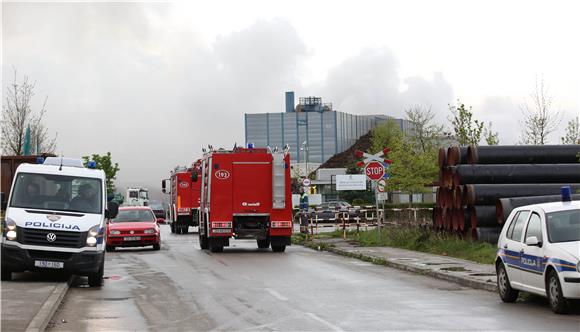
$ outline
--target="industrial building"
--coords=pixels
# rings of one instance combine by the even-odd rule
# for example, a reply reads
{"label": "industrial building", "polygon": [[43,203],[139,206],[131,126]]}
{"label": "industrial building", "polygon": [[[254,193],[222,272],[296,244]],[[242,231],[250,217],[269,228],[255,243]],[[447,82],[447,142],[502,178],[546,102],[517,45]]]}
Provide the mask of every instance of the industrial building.
{"label": "industrial building", "polygon": [[[379,122],[387,120],[389,117],[385,115],[355,115],[337,111],[333,109],[332,104],[324,103],[320,97],[307,97],[299,98],[299,103],[295,106],[294,92],[286,92],[286,112],[245,114],[245,140],[252,143],[257,147],[282,147],[287,144],[290,146],[291,159],[293,163],[300,164],[304,163],[308,165],[312,163],[316,165],[323,163],[335,154],[344,151],[354,144],[357,139],[376,126]],[[401,129],[406,132],[410,129],[406,120],[394,119],[401,125]],[[313,168],[306,166],[312,170],[318,166]]]}

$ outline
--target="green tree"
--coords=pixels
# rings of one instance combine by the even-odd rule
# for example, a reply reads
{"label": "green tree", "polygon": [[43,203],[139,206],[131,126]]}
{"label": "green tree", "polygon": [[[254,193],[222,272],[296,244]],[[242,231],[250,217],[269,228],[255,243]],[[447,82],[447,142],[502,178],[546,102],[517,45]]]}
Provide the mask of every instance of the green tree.
{"label": "green tree", "polygon": [[569,121],[567,126],[565,130],[565,136],[561,137],[561,140],[562,144],[580,144],[580,118],[577,116],[576,118]]}
{"label": "green tree", "polygon": [[118,163],[113,164],[110,151],[105,155],[92,154],[92,157],[86,156],[82,156],[85,166],[86,166],[89,160],[96,161],[96,168],[104,171],[106,176],[107,192],[111,193],[115,192],[114,182],[116,178],[116,175],[119,170]]}
{"label": "green tree", "polygon": [[379,123],[372,133],[371,146],[371,153],[375,153],[382,150],[386,147],[390,147],[391,148],[397,144],[404,138],[404,134],[402,132],[398,123],[392,119]]}
{"label": "green tree", "polygon": [[436,140],[435,135],[429,139],[422,141],[411,135],[405,136],[400,129],[399,125],[394,120],[390,120],[380,125],[373,131],[372,144],[372,152],[380,151],[385,147],[392,148],[387,158],[393,160],[387,171],[390,175],[388,186],[389,190],[399,190],[409,194],[427,191],[425,185],[431,183],[438,177]]}
{"label": "green tree", "polygon": [[492,128],[492,122],[489,122],[487,127],[484,130],[484,138],[488,146],[489,145],[498,145],[499,143],[499,137],[498,132],[494,132]]}
{"label": "green tree", "polygon": [[473,118],[472,108],[471,106],[467,107],[458,100],[456,105],[449,104],[449,109],[452,114],[451,122],[454,134],[456,139],[460,145],[479,145],[484,126],[484,123],[478,120]]}

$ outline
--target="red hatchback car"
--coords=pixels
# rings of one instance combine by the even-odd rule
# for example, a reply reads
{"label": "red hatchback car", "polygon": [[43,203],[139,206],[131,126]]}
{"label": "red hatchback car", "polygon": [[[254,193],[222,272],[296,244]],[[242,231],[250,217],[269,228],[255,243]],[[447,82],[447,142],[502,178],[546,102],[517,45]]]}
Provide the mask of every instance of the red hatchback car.
{"label": "red hatchback car", "polygon": [[119,208],[118,215],[107,224],[107,230],[106,251],[113,251],[117,247],[139,247],[152,245],[154,250],[160,250],[160,230],[153,212],[149,207],[136,206],[134,207],[123,207]]}

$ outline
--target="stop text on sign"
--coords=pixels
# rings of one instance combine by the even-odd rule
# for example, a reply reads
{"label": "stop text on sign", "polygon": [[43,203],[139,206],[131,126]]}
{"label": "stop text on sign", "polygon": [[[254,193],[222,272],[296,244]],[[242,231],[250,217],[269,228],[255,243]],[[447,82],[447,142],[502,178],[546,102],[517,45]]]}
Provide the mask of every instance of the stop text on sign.
{"label": "stop text on sign", "polygon": [[365,174],[369,179],[373,181],[377,181],[384,177],[385,171],[384,166],[381,162],[373,161],[368,163],[365,166]]}

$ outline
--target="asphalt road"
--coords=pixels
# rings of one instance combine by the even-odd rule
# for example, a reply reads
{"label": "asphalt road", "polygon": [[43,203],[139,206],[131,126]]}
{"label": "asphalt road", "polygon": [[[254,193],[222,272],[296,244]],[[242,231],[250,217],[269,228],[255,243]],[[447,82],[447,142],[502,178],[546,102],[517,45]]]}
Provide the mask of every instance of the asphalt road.
{"label": "asphalt road", "polygon": [[199,249],[197,235],[172,235],[164,225],[161,251],[129,249],[107,254],[105,285],[100,289],[89,289],[84,278],[71,288],[49,327],[53,331],[147,330],[288,331],[451,330],[501,330],[580,331],[580,315],[554,315],[544,299],[534,297],[516,304],[502,304],[496,294],[465,288],[455,284],[297,246],[288,247],[285,253],[274,253],[269,250],[259,250],[253,241],[236,241],[222,253],[213,254]]}

